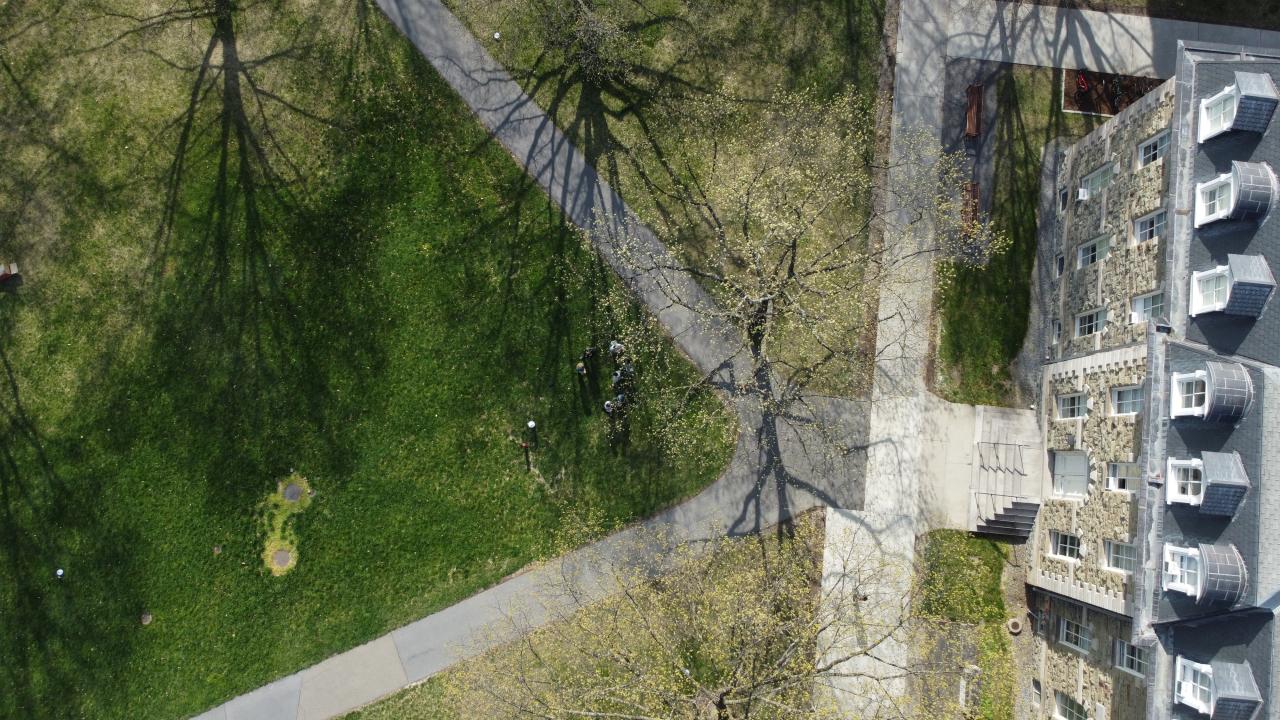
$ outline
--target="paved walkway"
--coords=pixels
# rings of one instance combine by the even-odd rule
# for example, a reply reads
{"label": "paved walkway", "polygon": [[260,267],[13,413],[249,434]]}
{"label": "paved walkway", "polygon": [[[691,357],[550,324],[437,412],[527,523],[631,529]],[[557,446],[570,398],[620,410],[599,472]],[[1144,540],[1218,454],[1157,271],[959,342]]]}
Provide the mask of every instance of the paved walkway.
{"label": "paved walkway", "polygon": [[1146,17],[1140,15],[1073,10],[1041,5],[980,0],[935,0],[929,3],[937,14],[949,14],[945,37],[931,37],[930,41],[940,39],[948,57],[993,60],[1023,64],[1091,70],[1166,78],[1174,75],[1178,40],[1183,40],[1269,48],[1280,48],[1280,32]]}
{"label": "paved walkway", "polygon": [[[575,223],[588,230],[616,271],[648,306],[680,348],[727,395],[738,418],[740,432],[735,454],[723,476],[696,497],[643,523],[638,528],[676,530],[675,539],[757,532],[815,506],[860,507],[866,410],[861,403],[831,400],[811,402],[811,417],[775,418],[762,413],[758,396],[738,392],[739,380],[751,380],[752,366],[733,330],[708,321],[712,300],[690,277],[673,272],[641,272],[613,253],[609,238],[623,227],[634,228],[650,246],[640,253],[647,265],[666,251],[545,115],[438,0],[378,0],[384,12],[463,98],[481,121]],[[338,716],[428,677],[511,638],[512,616],[519,616],[521,626],[535,627],[582,600],[606,594],[596,563],[624,563],[648,535],[633,528],[531,570],[428,617],[230,701],[199,716],[200,720],[315,720]],[[851,451],[839,455],[814,449],[830,447],[812,428],[838,428]],[[579,597],[573,600],[547,588],[561,588],[566,578]],[[645,547],[646,556],[660,555],[663,547]]]}

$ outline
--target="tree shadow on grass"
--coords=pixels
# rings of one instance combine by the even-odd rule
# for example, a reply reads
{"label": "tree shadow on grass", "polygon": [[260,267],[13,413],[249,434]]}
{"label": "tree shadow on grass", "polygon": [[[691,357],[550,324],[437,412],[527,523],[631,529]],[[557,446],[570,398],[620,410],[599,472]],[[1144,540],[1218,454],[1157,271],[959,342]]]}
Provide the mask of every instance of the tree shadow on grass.
{"label": "tree shadow on grass", "polygon": [[[311,186],[288,150],[287,126],[273,114],[282,107],[294,123],[335,123],[264,87],[259,74],[273,63],[305,58],[304,47],[274,47],[255,57],[242,57],[239,39],[240,12],[230,0],[216,0],[209,8],[210,33],[199,65],[184,69],[191,79],[187,105],[168,127],[173,144],[172,159],[164,178],[165,200],[151,259],[151,278],[144,301],[150,346],[141,355],[140,365],[112,384],[129,389],[114,401],[110,422],[136,414],[158,416],[139,406],[138,395],[159,397],[172,414],[172,451],[207,478],[212,508],[244,512],[279,475],[308,464],[342,477],[351,468],[352,450],[341,428],[356,412],[353,403],[383,362],[378,338],[377,297],[368,281],[371,247],[358,221],[370,207],[365,189],[345,186],[334,192]],[[362,42],[364,30],[357,28],[352,42]]]}
{"label": "tree shadow on grass", "polygon": [[[135,538],[129,530],[108,525],[97,507],[103,489],[100,478],[71,463],[66,471],[55,467],[54,458],[75,459],[80,453],[76,440],[46,436],[25,408],[21,389],[6,350],[0,345],[0,523],[0,561],[4,567],[7,586],[0,590],[0,615],[6,618],[7,654],[0,673],[0,716],[32,718],[62,718],[80,716],[84,711],[79,690],[85,676],[101,671],[101,659],[126,656],[140,627],[138,618],[144,609],[136,591],[136,573],[130,555]],[[0,298],[0,326],[6,335],[11,329],[13,298]],[[61,579],[55,573],[60,567],[65,573]]]}

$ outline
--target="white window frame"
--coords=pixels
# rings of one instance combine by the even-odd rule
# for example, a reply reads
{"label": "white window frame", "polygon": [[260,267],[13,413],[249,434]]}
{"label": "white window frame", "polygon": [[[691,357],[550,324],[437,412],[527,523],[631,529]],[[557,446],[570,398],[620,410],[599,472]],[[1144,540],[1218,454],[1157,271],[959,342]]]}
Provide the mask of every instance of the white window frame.
{"label": "white window frame", "polygon": [[1167,129],[1138,144],[1137,150],[1137,165],[1139,169],[1158,162],[1162,161],[1167,151],[1170,135]]}
{"label": "white window frame", "polygon": [[[1130,417],[1135,416],[1140,413],[1143,400],[1142,386],[1138,385],[1131,386],[1119,386],[1111,388],[1110,392],[1111,408],[1111,415],[1121,417]],[[1121,402],[1128,404],[1136,403],[1137,407],[1131,411],[1126,408],[1123,412],[1121,409]],[[1121,399],[1121,393],[1136,393],[1136,400],[1132,398]]]}
{"label": "white window frame", "polygon": [[[1194,598],[1199,599],[1203,581],[1203,569],[1198,548],[1165,545],[1163,554],[1162,581],[1162,589],[1180,592]],[[1194,584],[1188,581],[1188,573],[1187,566],[1193,566],[1190,572],[1194,573]]]}
{"label": "white window frame", "polygon": [[1110,244],[1107,237],[1102,236],[1085,243],[1078,247],[1077,252],[1077,269],[1082,269],[1103,262],[1106,258],[1109,252],[1109,248]]}
{"label": "white window frame", "polygon": [[[1087,417],[1089,412],[1087,395],[1083,392],[1060,395],[1055,398],[1056,419],[1061,420],[1069,420]],[[1079,401],[1071,404],[1076,411],[1074,414],[1068,415],[1062,413],[1068,399],[1075,399]]]}
{"label": "white window frame", "polygon": [[[1137,563],[1137,555],[1136,548],[1133,544],[1107,539],[1104,543],[1104,568],[1109,571],[1127,576],[1131,575]],[[1117,562],[1116,558],[1125,558],[1124,562]]]}
{"label": "white window frame", "polygon": [[1113,643],[1113,666],[1122,671],[1139,678],[1144,678],[1147,666],[1147,650],[1133,645],[1122,638],[1114,638]]}
{"label": "white window frame", "polygon": [[[1145,323],[1163,315],[1165,306],[1165,299],[1163,290],[1158,290],[1133,297],[1130,302],[1130,319],[1133,324]],[[1158,303],[1153,300],[1159,299]]]}
{"label": "white window frame", "polygon": [[[1192,272],[1191,291],[1189,315],[1194,317],[1200,314],[1220,311],[1226,308],[1230,298],[1232,280],[1228,266],[1222,265],[1210,270]],[[1215,280],[1219,278],[1224,282],[1225,291],[1221,300],[1209,303],[1203,302],[1200,287],[1201,281]]]}
{"label": "white window frame", "polygon": [[1069,618],[1059,616],[1058,621],[1058,629],[1057,642],[1082,654],[1087,655],[1092,644],[1092,632],[1087,623],[1087,615],[1082,612],[1081,623]]}
{"label": "white window frame", "polygon": [[[1057,559],[1070,562],[1078,562],[1083,556],[1083,547],[1077,535],[1056,530],[1049,530],[1050,547],[1048,555]],[[1075,555],[1065,554],[1060,554],[1058,550],[1073,548],[1075,549]]]}
{"label": "white window frame", "polygon": [[[1236,201],[1237,189],[1234,184],[1232,174],[1228,172],[1206,182],[1197,184],[1195,191],[1195,215],[1194,226],[1197,228],[1224,218],[1230,214]],[[1220,203],[1216,202],[1213,211],[1209,211],[1206,199],[1206,194],[1212,191],[1216,198],[1219,188],[1227,187],[1227,195],[1225,201]]]}
{"label": "white window frame", "polygon": [[[1196,459],[1169,458],[1167,465],[1166,490],[1166,504],[1178,503],[1194,505],[1202,504],[1206,481],[1204,476],[1202,460]],[[1181,491],[1179,476],[1183,470],[1199,475],[1199,492],[1194,494]]]}
{"label": "white window frame", "polygon": [[1042,686],[1039,680],[1040,679],[1032,678],[1032,699],[1033,705],[1037,708],[1041,706],[1043,693]]}
{"label": "white window frame", "polygon": [[1159,241],[1167,228],[1167,214],[1165,210],[1161,209],[1135,219],[1133,223],[1133,236],[1134,242],[1140,244],[1146,242]]}
{"label": "white window frame", "polygon": [[[1238,89],[1234,84],[1228,86],[1218,93],[1201,101],[1198,116],[1197,130],[1198,142],[1202,143],[1211,138],[1230,130],[1238,110],[1239,94]],[[1223,104],[1230,103],[1229,111],[1223,114],[1223,124],[1219,126],[1210,126],[1210,108],[1221,103]]]}
{"label": "white window frame", "polygon": [[[1107,320],[1107,309],[1105,307],[1078,314],[1075,319],[1075,338],[1083,338],[1102,333],[1106,326]],[[1094,328],[1091,332],[1085,333],[1081,333],[1082,325],[1082,321],[1085,317],[1095,315],[1099,316],[1093,321]]]}
{"label": "white window frame", "polygon": [[[1170,383],[1170,417],[1203,417],[1211,400],[1207,371],[1199,370],[1191,373],[1172,373]],[[1204,399],[1202,404],[1189,406],[1184,404],[1185,398],[1189,395],[1196,395],[1200,393],[1184,393],[1183,383],[1201,383],[1204,387]]]}
{"label": "white window frame", "polygon": [[1105,486],[1107,490],[1117,492],[1133,492],[1130,482],[1136,485],[1141,478],[1141,468],[1137,462],[1109,462]]}
{"label": "white window frame", "polygon": [[1050,344],[1053,346],[1057,346],[1060,342],[1062,333],[1062,328],[1061,321],[1057,319],[1051,320],[1051,326],[1050,330],[1051,334]]}
{"label": "white window frame", "polygon": [[1055,704],[1053,716],[1054,720],[1090,720],[1083,704],[1079,702],[1074,698],[1061,691],[1055,691]]}
{"label": "white window frame", "polygon": [[1116,173],[1116,169],[1113,163],[1107,162],[1081,178],[1079,187],[1088,193],[1086,200],[1091,200],[1103,192],[1112,182]]}
{"label": "white window frame", "polygon": [[[1181,656],[1177,656],[1175,664],[1174,701],[1195,709],[1200,712],[1211,715],[1216,701],[1211,666],[1191,661]],[[1207,704],[1197,691],[1203,689],[1208,696]],[[1190,686],[1191,692],[1184,692],[1184,686]]]}
{"label": "white window frame", "polygon": [[1059,253],[1055,259],[1055,278],[1061,278],[1065,273],[1065,254]]}

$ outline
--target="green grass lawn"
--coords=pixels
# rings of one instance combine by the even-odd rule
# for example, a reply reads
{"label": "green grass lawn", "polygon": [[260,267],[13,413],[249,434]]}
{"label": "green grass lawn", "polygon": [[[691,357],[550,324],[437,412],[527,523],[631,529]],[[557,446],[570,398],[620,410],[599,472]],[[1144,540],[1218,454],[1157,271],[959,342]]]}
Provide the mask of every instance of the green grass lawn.
{"label": "green grass lawn", "polygon": [[[607,526],[643,516],[693,493],[716,477],[731,452],[731,417],[683,358],[618,297],[617,284],[408,43],[365,3],[335,2],[300,16],[258,4],[235,14],[243,60],[267,58],[233,85],[227,59],[194,83],[213,23],[205,18],[145,36],[169,64],[120,43],[85,57],[61,52],[59,44],[96,36],[93,16],[34,31],[8,49],[0,108],[14,150],[0,180],[0,253],[24,266],[25,287],[0,299],[4,382],[0,479],[0,718],[175,718],[192,714],[466,597],[548,552],[567,525],[589,515]],[[637,344],[637,402],[628,427],[611,430],[598,408],[609,385],[604,364],[583,384],[572,371],[581,349],[623,331],[654,342]],[[296,568],[279,578],[264,568],[261,505],[292,470],[305,477],[317,493],[290,523],[298,548]],[[540,423],[533,473],[526,472],[519,441],[530,417]],[[289,51],[304,61],[283,65],[278,39],[314,32]],[[250,78],[290,105],[251,94]]]}
{"label": "green grass lawn", "polygon": [[1031,275],[1036,249],[1036,213],[1040,191],[1041,153],[1045,144],[1055,138],[1076,139],[1100,124],[1102,118],[1062,112],[1058,70],[1016,66],[998,82],[999,101],[995,129],[994,185],[991,204],[992,222],[1011,239],[1010,247],[982,268],[946,268],[940,276],[937,305],[940,327],[938,389],[947,399],[957,402],[998,405],[1017,404],[1008,368],[1022,347],[1028,321]]}
{"label": "green grass lawn", "polygon": [[1001,586],[1001,578],[1008,556],[1007,548],[1002,543],[953,530],[936,530],[924,538],[921,556],[922,569],[919,613],[924,616],[971,626],[976,646],[980,688],[976,718],[983,720],[1012,720],[1014,697],[1012,649],[1004,628],[1006,613]]}

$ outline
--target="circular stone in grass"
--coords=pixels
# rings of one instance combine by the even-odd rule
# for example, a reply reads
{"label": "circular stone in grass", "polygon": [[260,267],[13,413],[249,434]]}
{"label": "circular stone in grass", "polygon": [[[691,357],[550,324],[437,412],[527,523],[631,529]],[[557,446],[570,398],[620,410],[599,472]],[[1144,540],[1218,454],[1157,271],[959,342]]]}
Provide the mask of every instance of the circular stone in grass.
{"label": "circular stone in grass", "polygon": [[272,553],[272,562],[276,569],[283,570],[288,569],[292,561],[292,556],[289,550],[279,549]]}
{"label": "circular stone in grass", "polygon": [[289,502],[296,502],[301,499],[303,492],[302,487],[296,483],[290,483],[284,488],[283,495],[284,499]]}

